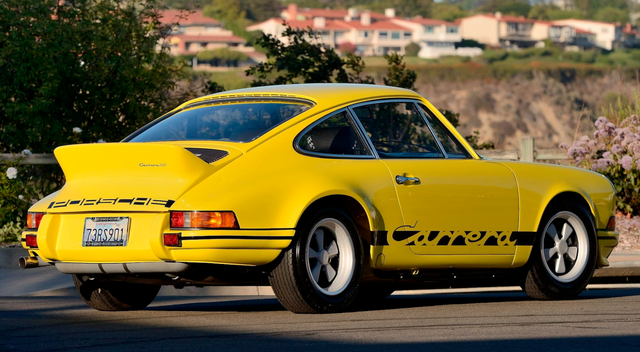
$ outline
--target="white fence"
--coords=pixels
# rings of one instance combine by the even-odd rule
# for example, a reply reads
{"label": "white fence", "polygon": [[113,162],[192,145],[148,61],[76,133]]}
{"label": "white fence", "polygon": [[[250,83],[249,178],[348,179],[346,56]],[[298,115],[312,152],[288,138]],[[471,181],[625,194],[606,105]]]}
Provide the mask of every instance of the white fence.
{"label": "white fence", "polygon": [[[479,150],[478,153],[483,156],[491,159],[502,160],[540,161],[555,161],[568,159],[566,153],[559,149],[535,149],[535,143],[532,137],[524,136],[520,141],[520,149],[506,150]],[[11,160],[21,159],[21,164],[30,165],[54,165],[58,163],[53,154],[34,154],[27,156],[19,154],[0,154],[0,160],[12,161]]]}

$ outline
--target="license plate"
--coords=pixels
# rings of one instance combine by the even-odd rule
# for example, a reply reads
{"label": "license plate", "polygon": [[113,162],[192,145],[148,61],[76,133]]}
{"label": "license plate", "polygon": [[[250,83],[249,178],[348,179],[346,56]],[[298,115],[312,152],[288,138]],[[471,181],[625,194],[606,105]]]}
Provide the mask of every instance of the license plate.
{"label": "license plate", "polygon": [[83,238],[83,246],[126,246],[128,239],[130,219],[129,217],[90,217],[85,218]]}

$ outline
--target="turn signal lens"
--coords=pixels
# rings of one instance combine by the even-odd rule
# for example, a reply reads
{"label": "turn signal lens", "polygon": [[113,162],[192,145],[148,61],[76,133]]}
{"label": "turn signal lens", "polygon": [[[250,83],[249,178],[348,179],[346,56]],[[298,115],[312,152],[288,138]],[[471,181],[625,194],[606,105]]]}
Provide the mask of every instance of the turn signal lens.
{"label": "turn signal lens", "polygon": [[609,219],[606,230],[609,231],[615,231],[615,229],[616,221],[614,216],[613,216]]}
{"label": "turn signal lens", "polygon": [[171,212],[171,228],[215,228],[238,229],[239,225],[234,213],[229,211],[219,212]]}
{"label": "turn signal lens", "polygon": [[38,229],[42,218],[44,214],[45,213],[37,212],[28,212],[27,217],[27,228],[30,229]]}
{"label": "turn signal lens", "polygon": [[164,236],[164,245],[166,246],[177,247],[181,247],[182,244],[181,241],[180,233],[165,233]]}
{"label": "turn signal lens", "polygon": [[37,248],[38,246],[37,239],[37,235],[26,235],[26,246],[33,248]]}

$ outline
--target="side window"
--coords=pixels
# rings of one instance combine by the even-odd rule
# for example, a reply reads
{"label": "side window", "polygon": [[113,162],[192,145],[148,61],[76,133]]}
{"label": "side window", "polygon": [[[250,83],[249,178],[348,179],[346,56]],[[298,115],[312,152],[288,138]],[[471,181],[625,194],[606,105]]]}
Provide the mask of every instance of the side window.
{"label": "side window", "polygon": [[461,159],[470,158],[469,154],[461,144],[447,129],[423,104],[419,104],[420,108],[426,117],[441,143],[448,157],[454,159]]}
{"label": "side window", "polygon": [[335,155],[371,155],[356,132],[354,127],[348,118],[345,110],[324,120],[312,128],[303,135],[299,141],[299,149],[310,152]]}
{"label": "side window", "polygon": [[413,103],[400,103],[392,102],[367,105],[354,108],[354,111],[364,127],[374,146],[381,158],[444,158],[432,133]]}

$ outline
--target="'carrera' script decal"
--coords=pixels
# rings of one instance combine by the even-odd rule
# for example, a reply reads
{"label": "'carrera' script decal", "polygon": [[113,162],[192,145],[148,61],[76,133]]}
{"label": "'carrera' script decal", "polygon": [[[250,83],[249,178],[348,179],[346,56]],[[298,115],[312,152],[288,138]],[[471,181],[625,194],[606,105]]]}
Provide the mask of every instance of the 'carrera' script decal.
{"label": "'carrera' script decal", "polygon": [[47,209],[56,208],[64,208],[70,206],[83,206],[112,205],[119,205],[124,204],[128,205],[145,206],[153,205],[156,206],[163,206],[168,208],[175,203],[175,201],[140,197],[136,197],[134,198],[107,198],[89,199],[71,200],[55,202],[51,202]]}
{"label": "'carrera' script decal", "polygon": [[476,230],[468,231],[456,230],[452,231],[442,230],[438,231],[431,230],[423,231],[415,229],[417,222],[415,226],[406,225],[398,227],[391,236],[392,240],[396,242],[406,242],[405,246],[502,246],[531,245],[535,236],[535,232],[499,231],[480,231]]}

